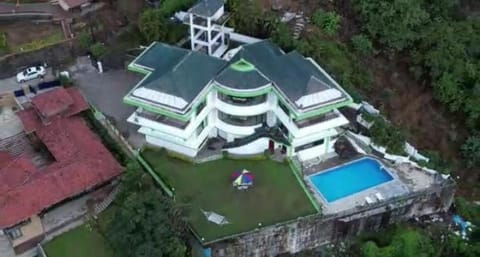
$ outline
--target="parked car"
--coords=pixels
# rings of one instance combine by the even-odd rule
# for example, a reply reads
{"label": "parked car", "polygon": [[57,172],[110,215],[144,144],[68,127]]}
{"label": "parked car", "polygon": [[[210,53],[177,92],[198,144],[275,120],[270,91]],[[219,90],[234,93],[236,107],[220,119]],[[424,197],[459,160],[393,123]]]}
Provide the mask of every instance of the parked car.
{"label": "parked car", "polygon": [[46,74],[46,69],[42,66],[32,66],[34,67],[30,67],[17,74],[16,77],[18,83],[22,83],[26,81],[38,78],[43,78]]}

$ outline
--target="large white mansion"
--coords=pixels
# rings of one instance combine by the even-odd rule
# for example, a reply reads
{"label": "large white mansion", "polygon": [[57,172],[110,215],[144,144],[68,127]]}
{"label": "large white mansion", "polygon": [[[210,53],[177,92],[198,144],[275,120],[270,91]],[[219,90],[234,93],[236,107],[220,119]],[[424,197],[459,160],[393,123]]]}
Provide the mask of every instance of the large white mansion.
{"label": "large white mansion", "polygon": [[192,51],[156,42],[152,44],[128,66],[130,70],[146,75],[124,98],[124,102],[137,107],[136,111],[128,118],[128,122],[141,126],[138,131],[144,135],[148,143],[194,158],[204,148],[210,147],[208,142],[222,141],[220,148],[231,153],[240,154],[252,154],[277,149],[290,156],[298,155],[300,159],[305,160],[333,152],[333,145],[343,126],[348,124],[348,120],[339,112],[338,108],[351,104],[353,99],[312,59],[304,56],[295,51],[286,53],[267,40],[242,45],[225,53],[230,30],[214,23],[222,19],[223,14],[223,2],[219,0],[201,1],[189,11],[189,17]]}

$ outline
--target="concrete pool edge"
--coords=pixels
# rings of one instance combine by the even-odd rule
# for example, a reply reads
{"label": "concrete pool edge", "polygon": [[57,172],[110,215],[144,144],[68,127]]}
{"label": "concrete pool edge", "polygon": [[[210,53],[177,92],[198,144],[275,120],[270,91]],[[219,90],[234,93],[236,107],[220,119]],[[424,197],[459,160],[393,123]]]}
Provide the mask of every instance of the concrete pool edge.
{"label": "concrete pool edge", "polygon": [[[396,173],[395,173],[390,170],[393,167],[390,167],[381,160],[374,156],[369,155],[365,155],[361,157],[326,169],[315,172],[305,177],[305,181],[308,186],[317,200],[320,200],[321,205],[331,206],[339,201],[354,197],[368,190],[374,190],[389,184],[394,183],[400,181]],[[380,167],[383,167],[383,172],[387,173],[391,179],[389,180],[361,190],[345,196],[339,198],[332,201],[328,201],[323,194],[315,184],[312,180],[312,177],[334,171],[334,170],[368,159],[372,160],[378,163]]]}

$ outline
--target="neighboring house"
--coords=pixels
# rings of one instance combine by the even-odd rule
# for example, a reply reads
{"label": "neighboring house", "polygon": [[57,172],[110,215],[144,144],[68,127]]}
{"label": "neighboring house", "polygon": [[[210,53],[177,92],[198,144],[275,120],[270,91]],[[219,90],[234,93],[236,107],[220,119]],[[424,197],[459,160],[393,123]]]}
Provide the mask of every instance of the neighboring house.
{"label": "neighboring house", "polygon": [[80,9],[84,7],[89,5],[92,1],[93,0],[58,0],[58,2],[62,9],[66,11],[71,11],[76,9]]}
{"label": "neighboring house", "polygon": [[[43,217],[49,210],[66,205],[72,200],[109,184],[121,174],[122,168],[107,149],[102,144],[99,138],[89,128],[80,113],[88,109],[88,105],[77,88],[58,88],[34,97],[31,103],[32,107],[28,108],[17,113],[24,127],[24,133],[18,135],[16,141],[25,141],[23,148],[37,149],[37,152],[28,151],[19,155],[4,150],[0,152],[0,245],[8,240],[17,255],[34,247],[43,240],[49,231],[44,223]],[[69,219],[62,222],[68,223]]]}

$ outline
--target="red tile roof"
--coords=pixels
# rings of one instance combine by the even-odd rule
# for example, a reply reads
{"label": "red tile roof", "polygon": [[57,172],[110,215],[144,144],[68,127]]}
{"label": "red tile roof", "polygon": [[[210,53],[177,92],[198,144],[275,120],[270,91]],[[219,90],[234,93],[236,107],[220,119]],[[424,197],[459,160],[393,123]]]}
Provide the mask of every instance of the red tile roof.
{"label": "red tile roof", "polygon": [[80,92],[77,88],[70,88],[66,89],[62,88],[59,88],[39,95],[35,97],[32,101],[34,108],[40,113],[43,118],[48,120],[56,116],[68,117],[87,109],[88,105],[84,99]]}
{"label": "red tile roof", "polygon": [[[78,116],[73,116],[57,118],[45,125],[40,121],[35,110],[31,108],[20,112],[19,116],[23,123],[27,132],[35,132],[37,136],[45,145],[54,157],[55,162],[40,170],[36,169],[26,158],[21,157],[10,161],[8,165],[0,169],[0,228],[12,226],[64,200],[75,196],[87,190],[111,180],[121,173],[122,168],[107,149],[103,146],[100,140],[89,128],[83,119]],[[66,113],[74,112],[74,108],[83,109],[87,104],[81,95],[76,95],[75,90],[67,90],[74,102]],[[53,91],[48,93],[52,98],[62,94]]]}

